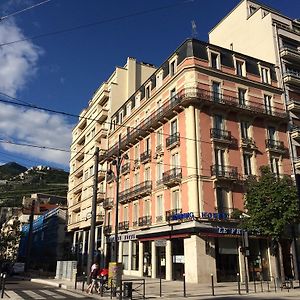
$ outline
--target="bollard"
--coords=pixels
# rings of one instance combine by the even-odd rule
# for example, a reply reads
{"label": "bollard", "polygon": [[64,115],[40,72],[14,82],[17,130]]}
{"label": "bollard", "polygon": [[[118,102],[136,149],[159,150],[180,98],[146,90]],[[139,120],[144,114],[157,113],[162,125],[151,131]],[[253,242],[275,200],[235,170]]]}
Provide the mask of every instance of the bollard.
{"label": "bollard", "polygon": [[112,280],[111,278],[110,285],[110,299],[112,299],[113,293],[112,286],[113,288],[112,284]]}
{"label": "bollard", "polygon": [[267,289],[269,293],[270,291],[269,280],[267,280]]}
{"label": "bollard", "polygon": [[261,292],[265,291],[263,289],[263,282],[261,278],[260,282],[261,288]]}
{"label": "bollard", "polygon": [[162,297],[162,278],[161,275],[159,279],[161,280],[159,280],[160,286],[159,284],[160,290],[160,297]]}
{"label": "bollard", "polygon": [[145,287],[146,282],[144,278],[143,281],[143,299],[146,299],[146,285]]}
{"label": "bollard", "polygon": [[253,277],[254,290],[255,294],[257,292],[256,285],[255,277]]}
{"label": "bollard", "polygon": [[273,277],[274,285],[274,291],[277,292],[277,289],[275,277]]}
{"label": "bollard", "polygon": [[237,277],[238,289],[238,294],[241,295],[240,279],[240,275],[241,274],[237,273]]}
{"label": "bollard", "polygon": [[82,291],[84,291],[85,279],[85,272],[81,273],[83,274],[82,285]]}
{"label": "bollard", "polygon": [[183,296],[186,297],[186,283],[185,274],[183,274]]}
{"label": "bollard", "polygon": [[76,291],[77,287],[78,273],[76,273],[75,276],[75,283],[74,288]]}
{"label": "bollard", "polygon": [[214,276],[215,275],[211,274],[211,282],[212,296],[215,296],[214,283]]}
{"label": "bollard", "polygon": [[2,288],[1,294],[1,298],[5,297],[4,296],[5,284],[6,277],[6,273],[2,274],[2,283],[1,290]]}

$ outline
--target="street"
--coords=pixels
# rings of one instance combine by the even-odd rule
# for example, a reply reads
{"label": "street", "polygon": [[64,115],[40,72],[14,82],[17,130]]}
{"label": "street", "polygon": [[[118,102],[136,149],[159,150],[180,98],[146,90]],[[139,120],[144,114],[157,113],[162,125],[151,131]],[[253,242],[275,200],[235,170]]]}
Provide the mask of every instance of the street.
{"label": "street", "polygon": [[6,286],[4,299],[22,300],[25,299],[66,299],[64,300],[71,299],[93,299],[93,298],[74,291],[71,291],[47,285],[20,280],[11,279],[6,282]]}

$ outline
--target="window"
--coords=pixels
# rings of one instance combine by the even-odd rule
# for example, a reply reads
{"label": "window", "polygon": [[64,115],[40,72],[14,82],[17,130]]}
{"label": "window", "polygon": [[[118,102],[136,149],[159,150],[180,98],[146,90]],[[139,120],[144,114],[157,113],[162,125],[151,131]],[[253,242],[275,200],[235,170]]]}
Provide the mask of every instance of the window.
{"label": "window", "polygon": [[123,246],[122,249],[122,254],[123,268],[126,270],[128,270],[129,267],[128,263],[129,259],[128,260],[129,256],[129,242],[127,241],[128,242],[123,242],[122,245]]}
{"label": "window", "polygon": [[138,107],[139,107],[140,103],[140,98],[141,98],[140,94],[137,94],[135,97],[135,106]]}
{"label": "window", "polygon": [[237,60],[236,61],[236,74],[239,76],[245,76],[245,65],[243,61]]}
{"label": "window", "polygon": [[136,201],[133,206],[133,222],[137,222],[139,216],[138,209],[138,204]]}
{"label": "window", "polygon": [[221,94],[220,83],[218,82],[213,82],[212,84],[213,100],[214,101],[216,102],[220,102],[221,98]]}
{"label": "window", "polygon": [[215,159],[216,171],[218,175],[220,175],[224,172],[225,160],[225,150],[221,149],[215,149]]}
{"label": "window", "polygon": [[176,99],[177,98],[176,95],[176,90],[174,87],[170,92],[170,100],[172,104]]}
{"label": "window", "polygon": [[119,113],[119,123],[120,125],[123,121],[123,114],[124,116],[123,111],[122,111],[120,112]]}
{"label": "window", "polygon": [[171,123],[170,132],[171,130],[170,134],[172,135],[177,133],[177,120],[175,120],[171,122]]}
{"label": "window", "polygon": [[113,130],[114,132],[116,125],[116,118],[114,118],[111,123],[111,130]]}
{"label": "window", "polygon": [[163,215],[163,197],[162,195],[158,195],[157,197],[156,206],[156,216],[158,217],[162,217]]}
{"label": "window", "polygon": [[162,162],[158,162],[157,165],[157,180],[161,180],[163,175],[163,166]]}
{"label": "window", "polygon": [[270,160],[271,168],[271,172],[275,174],[278,178],[280,174],[279,167],[279,158],[271,157]]}
{"label": "window", "polygon": [[150,200],[148,199],[147,198],[144,202],[144,216],[149,216],[151,215]]}
{"label": "window", "polygon": [[135,144],[134,151],[134,159],[138,161],[139,159],[139,144],[137,144],[136,146]]}
{"label": "window", "polygon": [[124,206],[123,209],[123,219],[124,221],[128,221],[128,206]]}
{"label": "window", "polygon": [[270,70],[268,68],[262,67],[261,68],[261,74],[262,82],[265,83],[270,84]]}
{"label": "window", "polygon": [[84,174],[84,180],[86,180],[89,176],[89,170],[86,170]]}
{"label": "window", "polygon": [[240,125],[241,127],[241,135],[242,139],[248,139],[249,137],[249,123],[244,121],[241,121]]}
{"label": "window", "polygon": [[219,130],[223,130],[224,125],[222,124],[224,124],[223,120],[223,116],[221,115],[214,115],[214,119],[213,120],[214,124],[213,125],[215,129]]}
{"label": "window", "polygon": [[148,154],[150,151],[150,138],[147,138],[145,141],[145,150]]}
{"label": "window", "polygon": [[127,178],[125,180],[125,190],[129,188],[130,184],[129,186],[130,180],[131,179]]}
{"label": "window", "polygon": [[276,130],[275,128],[270,126],[270,128],[269,126],[267,130],[268,134],[268,139],[271,141],[275,141],[276,134]]}
{"label": "window", "polygon": [[179,196],[179,190],[176,190],[172,191],[172,203],[173,209],[181,209],[180,201]]}
{"label": "window", "polygon": [[176,72],[176,60],[173,60],[170,64],[170,76],[173,76]]}
{"label": "window", "polygon": [[210,57],[211,67],[213,68],[220,69],[220,54],[212,52],[211,51]]}
{"label": "window", "polygon": [[157,111],[158,113],[162,112],[162,100],[161,99],[157,101]]}
{"label": "window", "polygon": [[217,205],[217,209],[218,213],[221,213],[228,212],[227,199],[227,195],[226,191],[222,188],[221,187],[217,187],[216,189]]}
{"label": "window", "polygon": [[156,134],[157,140],[157,146],[162,146],[163,140],[163,136],[162,129],[159,129],[157,132],[157,136]]}
{"label": "window", "polygon": [[271,96],[268,95],[264,95],[264,102],[265,112],[268,114],[272,114],[272,111],[271,98],[272,100]]}
{"label": "window", "polygon": [[240,89],[239,87],[238,92],[239,105],[244,106],[246,105],[246,90],[241,88]]}
{"label": "window", "polygon": [[94,168],[92,165],[89,169],[90,176],[93,176],[94,174]]}
{"label": "window", "polygon": [[145,181],[150,181],[151,180],[150,171],[150,167],[146,167],[148,168],[145,168]]}
{"label": "window", "polygon": [[133,242],[132,240],[132,249],[131,253],[132,257],[131,264],[131,269],[134,270],[138,270],[139,264],[139,242],[134,240]]}
{"label": "window", "polygon": [[126,105],[126,109],[127,115],[130,115],[131,111],[131,102]]}
{"label": "window", "polygon": [[93,128],[91,132],[91,137],[93,138],[95,135],[95,128]]}
{"label": "window", "polygon": [[157,74],[156,77],[156,87],[159,88],[162,86],[163,80],[163,72],[161,72]]}
{"label": "window", "polygon": [[252,174],[251,163],[251,155],[246,153],[244,153],[243,156],[244,170],[244,174],[246,175],[250,175]]}
{"label": "window", "polygon": [[149,84],[146,88],[145,92],[146,96],[146,99],[149,99],[151,95],[151,88]]}
{"label": "window", "polygon": [[135,185],[139,184],[139,173],[135,173],[134,176],[134,183]]}
{"label": "window", "polygon": [[175,168],[179,166],[179,154],[177,153],[173,154],[172,155],[171,160],[172,160],[171,164],[171,168]]}

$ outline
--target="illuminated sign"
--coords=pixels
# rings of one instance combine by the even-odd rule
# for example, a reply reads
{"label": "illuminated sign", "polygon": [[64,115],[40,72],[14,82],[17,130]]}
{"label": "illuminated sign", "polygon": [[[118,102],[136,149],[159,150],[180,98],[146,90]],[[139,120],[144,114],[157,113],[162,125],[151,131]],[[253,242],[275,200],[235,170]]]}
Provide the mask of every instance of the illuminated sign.
{"label": "illuminated sign", "polygon": [[227,219],[229,218],[229,214],[227,213],[221,213],[213,212],[215,213],[209,212],[202,212],[201,215],[202,218],[207,219],[213,219],[222,220]]}
{"label": "illuminated sign", "polygon": [[194,219],[194,215],[193,212],[189,212],[185,213],[181,213],[170,215],[169,218],[170,221],[176,221],[187,220]]}

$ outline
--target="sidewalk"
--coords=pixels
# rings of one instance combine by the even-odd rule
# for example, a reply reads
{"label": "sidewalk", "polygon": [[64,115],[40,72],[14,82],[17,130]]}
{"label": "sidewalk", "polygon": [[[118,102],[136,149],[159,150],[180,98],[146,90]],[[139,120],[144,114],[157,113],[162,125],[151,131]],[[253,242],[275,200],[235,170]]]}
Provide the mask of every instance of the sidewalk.
{"label": "sidewalk", "polygon": [[[282,297],[285,299],[291,298],[292,299],[300,299],[300,288],[298,288],[287,290],[286,289],[281,291],[277,286],[275,291],[274,281],[269,283],[265,282],[256,282],[255,287],[253,282],[249,282],[249,295],[246,294],[244,284],[241,284],[240,291],[241,289],[241,295],[246,297],[250,295],[253,296],[251,298],[261,299],[261,297],[268,299],[278,299]],[[123,281],[132,281],[129,279],[133,279],[133,298],[137,299],[138,298],[142,299],[143,289],[142,280],[145,279],[145,294],[147,299],[152,298],[160,298],[160,279],[143,278],[130,276],[123,276]],[[162,297],[165,299],[184,299],[184,289],[182,281],[170,281],[162,280]],[[186,297],[191,297],[195,299],[213,299],[211,285],[207,284],[198,284],[186,283]],[[237,283],[228,282],[224,283],[215,283],[214,290],[215,296],[230,296],[230,299],[239,296]],[[75,291],[75,283],[70,281],[54,279],[50,278],[46,279],[34,278],[24,278],[24,280],[29,280],[33,282],[53,286],[59,288]],[[77,292],[86,294],[82,290],[82,281],[77,283]],[[105,292],[103,299],[110,299],[110,292]],[[97,299],[101,299],[100,295],[94,293],[93,298]],[[85,282],[84,288],[85,290],[87,286]]]}

